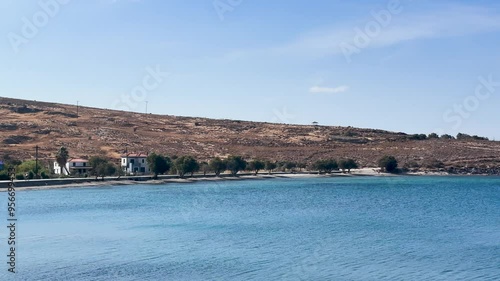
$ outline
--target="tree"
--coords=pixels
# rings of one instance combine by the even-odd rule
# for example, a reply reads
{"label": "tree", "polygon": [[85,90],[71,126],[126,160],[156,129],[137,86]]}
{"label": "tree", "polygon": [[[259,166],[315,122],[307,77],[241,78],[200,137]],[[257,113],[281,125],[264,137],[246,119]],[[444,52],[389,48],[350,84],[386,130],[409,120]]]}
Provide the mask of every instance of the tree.
{"label": "tree", "polygon": [[297,163],[297,166],[299,169],[301,171],[307,167],[307,164],[304,162],[301,162]]}
{"label": "tree", "polygon": [[378,162],[379,167],[383,170],[387,172],[392,173],[396,172],[398,166],[398,162],[395,157],[391,156],[383,156]]}
{"label": "tree", "polygon": [[317,160],[311,165],[311,169],[314,170],[318,171],[318,173],[324,172],[325,170],[325,160]]}
{"label": "tree", "polygon": [[338,170],[338,164],[336,160],[330,159],[326,161],[325,169],[327,173],[332,173],[333,170]]}
{"label": "tree", "polygon": [[113,164],[108,162],[105,166],[105,168],[104,175],[107,176],[115,175],[117,171],[117,169],[116,165]]}
{"label": "tree", "polygon": [[439,138],[444,139],[454,139],[454,137],[448,134],[444,134]]}
{"label": "tree", "polygon": [[214,172],[217,177],[221,174],[220,173],[226,170],[226,162],[221,159],[222,158],[216,157],[212,159],[211,159],[209,163],[209,168]]}
{"label": "tree", "polygon": [[259,171],[265,168],[265,163],[263,161],[257,160],[255,160],[248,163],[248,169],[255,172],[255,175],[257,175]]}
{"label": "tree", "polygon": [[148,154],[147,160],[148,166],[150,170],[154,173],[154,179],[157,179],[159,174],[163,174],[167,172],[170,168],[171,166],[171,162],[169,158],[164,156],[153,153],[149,155]]}
{"label": "tree", "polygon": [[283,167],[287,170],[291,171],[292,173],[294,168],[295,169],[297,166],[298,165],[294,162],[286,162]]}
{"label": "tree", "polygon": [[240,156],[229,156],[226,162],[227,169],[230,170],[232,175],[235,176],[240,170],[244,170],[246,168],[247,164],[247,162]]}
{"label": "tree", "polygon": [[208,163],[204,161],[200,163],[200,169],[203,173],[203,174],[205,177],[207,173],[210,172],[210,168]]}
{"label": "tree", "polygon": [[330,173],[334,170],[338,170],[338,162],[337,164],[336,160],[330,159],[328,160],[317,160],[314,164],[313,162],[312,168],[320,173],[323,172]]}
{"label": "tree", "polygon": [[438,139],[439,137],[436,133],[432,133],[428,135],[428,138],[431,139]]}
{"label": "tree", "polygon": [[266,169],[269,173],[270,174],[273,170],[277,168],[277,164],[275,162],[267,161],[265,163],[265,171]]}
{"label": "tree", "polygon": [[56,155],[56,161],[61,168],[61,175],[62,173],[62,169],[66,170],[67,174],[69,175],[70,173],[67,168],[66,165],[66,164],[68,161],[69,157],[69,153],[67,149],[63,146],[58,151]]}
{"label": "tree", "polygon": [[108,159],[98,156],[94,156],[89,159],[89,165],[92,167],[91,174],[95,176],[97,181],[98,177],[102,177],[103,181],[105,176],[110,176],[116,174],[117,170],[116,165],[112,164],[114,163],[109,163]]}
{"label": "tree", "polygon": [[191,156],[184,156],[177,158],[175,161],[175,166],[178,173],[181,178],[185,176],[185,174],[190,173],[191,173],[191,176],[197,171],[199,170],[199,165],[197,161]]}
{"label": "tree", "polygon": [[338,167],[343,170],[342,171],[344,174],[346,169],[347,171],[348,169],[348,174],[351,171],[349,170],[358,168],[358,165],[355,160],[351,159],[341,159],[338,163]]}

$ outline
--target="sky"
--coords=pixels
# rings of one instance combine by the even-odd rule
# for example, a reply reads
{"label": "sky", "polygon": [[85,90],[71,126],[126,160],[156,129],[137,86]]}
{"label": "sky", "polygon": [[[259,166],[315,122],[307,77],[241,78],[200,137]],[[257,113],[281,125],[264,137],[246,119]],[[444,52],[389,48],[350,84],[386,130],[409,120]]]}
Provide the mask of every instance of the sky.
{"label": "sky", "polygon": [[374,1],[296,0],[49,0],[31,1],[1,0],[0,9],[0,96],[80,105],[161,114],[299,124],[312,124],[372,128],[411,133],[455,134],[461,132],[500,140],[500,12],[500,2],[491,0],[473,1],[378,0]]}

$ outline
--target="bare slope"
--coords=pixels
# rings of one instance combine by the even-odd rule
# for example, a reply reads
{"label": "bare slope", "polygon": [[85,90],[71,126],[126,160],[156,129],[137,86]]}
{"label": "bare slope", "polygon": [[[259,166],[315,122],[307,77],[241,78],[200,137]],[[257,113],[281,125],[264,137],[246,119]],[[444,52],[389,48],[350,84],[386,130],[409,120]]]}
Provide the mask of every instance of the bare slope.
{"label": "bare slope", "polygon": [[423,162],[434,159],[444,162],[447,166],[473,166],[496,167],[500,166],[500,142],[484,141],[465,141],[436,139],[422,140],[410,140],[406,134],[377,130],[346,127],[290,125],[158,115],[137,113],[81,107],[77,119],[75,106],[5,98],[0,98],[0,158],[10,157],[20,159],[34,158],[35,146],[39,145],[41,158],[52,158],[60,146],[66,146],[73,157],[86,157],[101,154],[116,158],[127,149],[131,152],[157,152],[169,155],[192,155],[202,160],[215,156],[224,156],[230,154],[242,155],[249,159],[253,158],[310,162],[320,158],[334,158],[349,157],[357,159],[363,166],[373,166],[382,155],[395,155],[402,164],[409,161]]}

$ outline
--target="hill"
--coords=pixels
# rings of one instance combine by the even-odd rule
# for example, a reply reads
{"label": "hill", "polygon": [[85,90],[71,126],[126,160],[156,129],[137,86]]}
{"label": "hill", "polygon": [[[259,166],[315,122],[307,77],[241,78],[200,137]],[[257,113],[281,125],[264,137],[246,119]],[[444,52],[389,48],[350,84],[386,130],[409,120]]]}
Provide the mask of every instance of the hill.
{"label": "hill", "polygon": [[6,98],[0,98],[0,112],[2,119],[0,126],[0,159],[32,159],[35,155],[35,146],[39,146],[39,156],[48,160],[53,158],[58,148],[64,145],[68,148],[72,157],[89,157],[93,155],[105,155],[111,158],[117,158],[124,152],[155,152],[171,155],[192,155],[203,161],[215,156],[225,156],[231,154],[241,155],[248,159],[254,158],[306,162],[310,163],[321,158],[337,158],[348,157],[356,159],[362,166],[375,166],[378,159],[384,155],[394,155],[402,165],[415,162],[421,165],[431,161],[441,161],[448,167],[498,168],[500,164],[500,142],[473,139],[461,140],[436,138],[421,140],[417,140],[406,134],[380,130],[330,126],[289,125],[231,120],[219,120],[202,118],[147,114],[84,107],[80,107],[77,117],[76,106]]}

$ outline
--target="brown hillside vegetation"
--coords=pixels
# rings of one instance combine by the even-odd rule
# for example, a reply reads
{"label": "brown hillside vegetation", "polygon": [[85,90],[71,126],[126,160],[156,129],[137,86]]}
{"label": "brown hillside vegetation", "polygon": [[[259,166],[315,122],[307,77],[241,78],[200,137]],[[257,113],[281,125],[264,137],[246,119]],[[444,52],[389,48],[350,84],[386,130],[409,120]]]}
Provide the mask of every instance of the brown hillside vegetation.
{"label": "brown hillside vegetation", "polygon": [[112,158],[118,158],[126,149],[130,152],[155,152],[170,155],[191,155],[203,160],[216,156],[225,156],[231,154],[241,155],[248,159],[268,159],[306,162],[310,163],[321,158],[338,158],[348,157],[356,159],[362,166],[375,166],[378,159],[384,155],[394,155],[402,164],[413,161],[420,164],[436,160],[444,162],[445,166],[498,168],[500,164],[500,142],[477,140],[449,140],[441,139],[411,140],[408,135],[380,130],[346,127],[324,126],[291,125],[199,118],[147,114],[81,107],[77,119],[76,106],[5,98],[0,98],[0,158],[33,159],[36,145],[40,147],[39,154],[41,158],[49,159],[53,158],[58,148],[64,145],[68,148],[72,157],[89,157],[93,155],[105,155]]}

